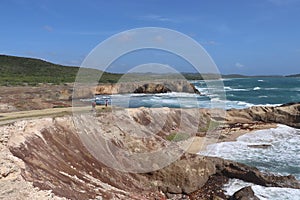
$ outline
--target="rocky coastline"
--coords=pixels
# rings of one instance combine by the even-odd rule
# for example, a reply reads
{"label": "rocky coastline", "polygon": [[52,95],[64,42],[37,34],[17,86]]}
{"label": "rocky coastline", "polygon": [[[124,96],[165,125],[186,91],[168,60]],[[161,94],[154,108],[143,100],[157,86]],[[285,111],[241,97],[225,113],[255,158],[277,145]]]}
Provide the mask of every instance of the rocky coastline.
{"label": "rocky coastline", "polygon": [[[211,132],[217,133],[217,142],[232,140],[244,133],[263,128],[274,126],[279,122],[299,129],[300,102],[276,107],[255,107],[239,110],[233,109],[227,111],[223,118],[217,118],[221,123],[216,127],[208,128],[207,124],[215,123],[216,118],[212,118],[212,110],[202,109],[178,109],[162,108],[152,109],[144,108],[101,111],[95,116],[95,120],[100,121],[99,130],[107,139],[121,148],[130,152],[137,153],[158,149],[170,144],[183,153],[176,161],[161,169],[146,173],[132,173],[119,171],[107,166],[94,157],[86,148],[76,130],[72,116],[52,117],[46,117],[35,119],[17,121],[0,127],[0,145],[1,149],[0,182],[4,189],[0,192],[0,197],[5,197],[9,199],[25,198],[52,199],[202,199],[239,199],[251,194],[251,188],[245,188],[231,197],[225,195],[222,187],[229,179],[234,178],[264,186],[286,187],[300,189],[300,182],[292,176],[277,176],[261,172],[257,169],[240,163],[219,158],[201,156],[191,153],[186,147],[184,141],[168,140],[173,133],[190,133],[189,138],[185,138],[186,141],[193,140],[198,142],[188,144],[192,147],[201,145],[203,149],[207,144],[203,139]],[[135,137],[131,134],[139,134],[150,135],[156,131],[156,136],[146,140]],[[195,114],[200,116],[195,126]],[[113,118],[119,123],[111,123]],[[163,127],[159,121],[164,121]],[[116,127],[123,127],[121,130]]]}
{"label": "rocky coastline", "polygon": [[0,86],[0,113],[4,113],[20,111],[35,110],[46,109],[50,108],[71,107],[72,105],[72,99],[87,99],[92,98],[96,95],[126,94],[129,93],[156,93],[179,92],[200,94],[193,84],[190,83],[186,80],[152,80],[151,83],[146,81],[130,82],[122,82],[115,84],[102,84],[89,86],[78,84],[75,87],[74,83],[68,83],[59,85],[47,84],[41,84],[38,86],[18,86],[14,87]]}

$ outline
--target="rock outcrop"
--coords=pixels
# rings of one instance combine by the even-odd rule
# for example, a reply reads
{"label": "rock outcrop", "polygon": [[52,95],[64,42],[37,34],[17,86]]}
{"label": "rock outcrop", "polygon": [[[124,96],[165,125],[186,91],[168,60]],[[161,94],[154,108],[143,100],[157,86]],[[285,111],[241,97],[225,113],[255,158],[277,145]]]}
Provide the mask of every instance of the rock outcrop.
{"label": "rock outcrop", "polygon": [[114,94],[135,93],[157,93],[176,92],[180,92],[191,93],[200,94],[200,92],[196,89],[194,85],[190,83],[186,80],[154,80],[150,82],[122,82],[115,84],[102,84],[97,86],[93,89],[95,94]]}
{"label": "rock outcrop", "polygon": [[300,183],[295,177],[290,175],[288,176],[278,176],[270,174],[266,174],[259,171],[257,168],[248,166],[247,165],[231,161],[226,160],[219,158],[210,158],[213,163],[215,164],[216,168],[216,172],[217,174],[221,174],[229,178],[233,178],[242,180],[246,182],[250,182],[258,185],[270,187],[284,187],[300,189]]}
{"label": "rock outcrop", "polygon": [[250,186],[246,187],[245,187],[239,190],[232,195],[229,200],[258,200],[260,199],[256,196],[255,196],[254,192]]}
{"label": "rock outcrop", "polygon": [[[37,187],[44,190],[52,190],[54,194],[71,199],[93,199],[100,195],[104,199],[157,199],[171,197],[198,199],[227,199],[222,190],[222,184],[231,178],[235,178],[245,181],[264,186],[300,188],[300,183],[292,176],[277,176],[260,172],[257,168],[220,158],[206,157],[201,157],[195,154],[183,153],[178,160],[163,168],[146,173],[132,173],[119,171],[107,166],[104,162],[94,157],[83,143],[74,125],[72,117],[45,118],[28,121],[18,122],[10,126],[10,139],[6,142],[10,151],[24,163],[21,172],[23,177]],[[181,112],[177,109],[151,109],[142,108],[116,111],[114,118],[118,124],[119,129],[113,127],[111,122],[112,116],[108,113],[102,113],[97,117],[103,126],[97,127],[100,134],[119,147],[130,152],[139,153],[150,150],[156,150],[171,143],[158,137],[151,139],[139,138],[134,136],[150,136],[156,128],[155,123],[160,127],[160,132],[170,133],[175,129],[191,131],[189,124],[193,124],[196,110],[190,109]],[[160,121],[166,117],[165,113],[168,113],[168,119],[161,128]],[[183,122],[177,117],[184,114]],[[178,144],[170,142],[180,151]],[[108,147],[110,145],[100,144]]]}
{"label": "rock outcrop", "polygon": [[278,123],[287,125],[292,127],[299,128],[300,128],[300,103],[289,103],[291,104],[286,104],[279,106],[274,107],[262,106],[254,106],[247,109],[234,109],[228,110],[227,115],[227,121],[229,124],[242,123],[250,123],[254,121],[258,121],[268,123]]}
{"label": "rock outcrop", "polygon": [[170,89],[162,84],[158,84],[150,83],[149,84],[145,84],[141,86],[140,86],[133,92],[136,93],[153,93],[151,94],[160,93],[164,93],[171,92],[171,89]]}

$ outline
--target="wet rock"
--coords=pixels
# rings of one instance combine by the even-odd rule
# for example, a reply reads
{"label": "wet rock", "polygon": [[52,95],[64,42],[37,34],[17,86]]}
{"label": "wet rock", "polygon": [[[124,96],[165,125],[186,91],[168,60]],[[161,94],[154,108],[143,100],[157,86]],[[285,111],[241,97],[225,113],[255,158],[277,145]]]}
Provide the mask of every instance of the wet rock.
{"label": "wet rock", "polygon": [[259,144],[255,145],[247,145],[248,147],[253,148],[257,148],[266,149],[272,146],[271,144]]}
{"label": "wet rock", "polygon": [[258,200],[260,199],[256,196],[255,196],[254,192],[250,186],[246,187],[245,187],[239,190],[232,195],[234,196],[231,196],[229,200]]}
{"label": "wet rock", "polygon": [[267,174],[259,171],[257,168],[248,166],[240,163],[222,159],[220,158],[210,158],[210,160],[214,163],[215,163],[216,168],[216,172],[217,174],[221,174],[226,177],[229,178],[234,178],[253,183],[258,185],[270,187],[286,187],[291,188],[300,189],[300,183],[295,177],[291,175],[285,176],[279,176],[271,174]]}

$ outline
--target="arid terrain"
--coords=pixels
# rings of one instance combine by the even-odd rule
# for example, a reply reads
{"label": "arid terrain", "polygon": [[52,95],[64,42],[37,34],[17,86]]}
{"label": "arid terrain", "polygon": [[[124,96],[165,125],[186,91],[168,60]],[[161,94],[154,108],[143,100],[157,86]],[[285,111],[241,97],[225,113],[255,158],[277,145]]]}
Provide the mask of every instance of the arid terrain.
{"label": "arid terrain", "polygon": [[[255,168],[234,162],[212,157],[203,157],[193,154],[204,148],[208,144],[216,142],[232,140],[245,133],[255,130],[273,127],[278,123],[300,128],[299,117],[300,104],[293,104],[276,107],[253,107],[248,109],[227,111],[225,116],[220,110],[196,109],[145,108],[127,109],[98,107],[96,113],[90,112],[90,108],[78,110],[72,113],[72,108],[48,108],[56,101],[60,101],[59,95],[55,101],[51,100],[51,104],[38,104],[46,107],[33,107],[34,98],[29,98],[20,109],[25,110],[39,109],[41,110],[15,112],[6,110],[2,115],[0,130],[1,163],[0,168],[0,198],[5,199],[150,199],[228,199],[221,187],[231,178],[235,178],[265,186],[300,188],[299,182],[292,176],[276,176],[260,172]],[[158,164],[154,162],[156,157],[144,155],[136,158],[138,164],[144,165],[143,169],[154,169],[148,172],[134,173],[136,163],[132,162],[135,154],[145,153],[159,150]],[[9,98],[19,100],[16,93],[1,99],[2,104],[6,103],[13,107],[15,102],[4,100]],[[126,156],[121,156],[115,148],[127,152]],[[66,87],[62,86],[57,91],[58,95]],[[64,99],[65,105],[71,105],[70,100]],[[176,157],[172,162],[168,163],[167,158]],[[87,137],[87,133],[92,135],[93,140]],[[21,88],[16,88],[12,90],[21,92]],[[164,162],[167,166],[158,166]],[[131,171],[124,172],[125,167]],[[22,91],[30,91],[29,87]],[[116,162],[115,167],[109,165]],[[47,101],[46,97],[40,101]]]}

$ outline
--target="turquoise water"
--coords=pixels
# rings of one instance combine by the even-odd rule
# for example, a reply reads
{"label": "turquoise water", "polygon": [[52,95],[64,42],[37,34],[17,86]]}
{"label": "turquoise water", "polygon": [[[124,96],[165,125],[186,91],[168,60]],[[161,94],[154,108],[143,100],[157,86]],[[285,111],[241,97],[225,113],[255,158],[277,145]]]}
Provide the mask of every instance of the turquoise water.
{"label": "turquoise water", "polygon": [[[205,108],[220,107],[225,109],[236,108],[243,108],[250,107],[254,105],[279,105],[291,102],[300,102],[300,78],[244,78],[240,79],[226,79],[215,81],[191,81],[201,93],[201,95],[182,93],[176,93],[174,92],[162,94],[137,94],[115,95],[111,95],[112,105],[124,107],[160,107],[183,108]],[[216,85],[224,84],[224,87],[218,89],[214,88],[208,88],[207,85]],[[224,99],[222,93],[226,95]]]}
{"label": "turquoise water", "polygon": [[[243,78],[241,79],[224,79],[223,81],[226,94],[226,99],[230,101],[243,102],[247,103],[251,105],[272,104],[281,104],[300,101],[300,78]],[[206,92],[203,88],[203,81],[194,82],[194,85],[205,93]]]}

